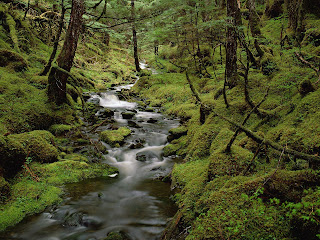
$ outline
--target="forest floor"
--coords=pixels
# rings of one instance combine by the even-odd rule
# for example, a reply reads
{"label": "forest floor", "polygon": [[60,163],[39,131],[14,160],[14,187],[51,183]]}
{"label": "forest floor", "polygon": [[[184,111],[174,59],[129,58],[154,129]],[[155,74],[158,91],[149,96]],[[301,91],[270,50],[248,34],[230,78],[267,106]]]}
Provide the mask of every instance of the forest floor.
{"label": "forest floor", "polygon": [[[247,90],[255,106],[262,101],[257,113],[250,113],[252,109],[246,100],[245,85],[243,78],[233,89],[227,89],[226,95],[229,105],[227,109],[222,93],[225,69],[224,63],[225,53],[204,44],[199,47],[205,51],[210,52],[209,56],[213,56],[206,68],[207,76],[201,76],[189,67],[189,74],[192,83],[202,102],[209,109],[204,123],[200,123],[200,105],[189,85],[184,70],[178,67],[190,61],[188,53],[178,46],[160,46],[159,55],[147,57],[149,64],[157,69],[161,74],[142,77],[132,90],[149,101],[152,106],[161,106],[165,113],[179,117],[182,124],[178,129],[172,131],[175,136],[164,150],[165,156],[178,155],[184,157],[184,163],[175,165],[172,174],[172,188],[178,190],[174,198],[180,209],[163,235],[163,239],[318,239],[320,231],[320,196],[318,163],[307,159],[301,159],[285,152],[290,148],[317,157],[320,149],[320,130],[319,113],[320,89],[317,73],[302,61],[298,56],[311,60],[319,56],[320,46],[310,36],[318,36],[319,19],[311,14],[306,20],[308,32],[300,48],[287,43],[282,47],[280,43],[281,26],[286,25],[286,18],[271,19],[263,22],[262,33],[265,39],[263,47],[267,58],[265,66],[249,69]],[[241,124],[249,113],[250,117],[244,126],[265,140],[260,144],[241,131],[234,141],[230,152],[225,151],[238,127],[222,118]],[[264,143],[268,141],[280,144],[280,151]]]}

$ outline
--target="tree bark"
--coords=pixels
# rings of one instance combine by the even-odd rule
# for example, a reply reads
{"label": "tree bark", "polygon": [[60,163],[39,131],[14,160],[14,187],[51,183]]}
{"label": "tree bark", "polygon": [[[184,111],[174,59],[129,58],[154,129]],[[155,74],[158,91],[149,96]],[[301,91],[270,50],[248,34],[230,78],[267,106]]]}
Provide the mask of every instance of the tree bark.
{"label": "tree bark", "polygon": [[237,68],[237,31],[236,27],[240,25],[241,23],[240,9],[238,8],[238,4],[237,0],[227,0],[227,14],[228,18],[227,23],[228,23],[226,40],[226,83],[225,85],[230,87],[231,88],[235,86],[236,86],[238,77]]}
{"label": "tree bark", "polygon": [[303,28],[302,23],[304,15],[302,10],[303,0],[286,0],[287,9],[288,15],[288,29],[293,32],[296,36],[302,32]]}
{"label": "tree bark", "polygon": [[246,5],[246,6],[249,11],[249,20],[250,30],[253,37],[257,37],[261,35],[260,24],[260,20],[259,16],[256,11],[255,2],[254,0],[247,0]]}
{"label": "tree bark", "polygon": [[64,0],[62,0],[61,2],[62,12],[61,10],[61,15],[59,21],[59,27],[55,40],[53,48],[53,50],[47,63],[43,70],[39,75],[41,76],[45,76],[49,71],[51,67],[53,61],[56,55],[58,49],[59,43],[59,42],[63,28],[64,24],[64,17],[66,10],[64,6]]}
{"label": "tree bark", "polygon": [[[72,7],[70,19],[68,28],[66,36],[63,47],[57,59],[57,63],[59,67],[69,72],[71,69],[76,51],[79,37],[82,31],[82,24],[83,26],[82,16],[84,13],[84,0],[72,0]],[[69,75],[62,71],[56,68],[52,67],[48,79],[48,93],[49,101],[54,102],[58,105],[65,103],[67,99],[66,94],[66,86],[67,80]]]}
{"label": "tree bark", "polygon": [[132,25],[133,43],[134,52],[134,56],[136,71],[139,72],[141,71],[140,64],[139,65],[138,49],[137,36],[135,22],[135,17],[136,19],[135,12],[135,0],[131,0],[131,11]]}

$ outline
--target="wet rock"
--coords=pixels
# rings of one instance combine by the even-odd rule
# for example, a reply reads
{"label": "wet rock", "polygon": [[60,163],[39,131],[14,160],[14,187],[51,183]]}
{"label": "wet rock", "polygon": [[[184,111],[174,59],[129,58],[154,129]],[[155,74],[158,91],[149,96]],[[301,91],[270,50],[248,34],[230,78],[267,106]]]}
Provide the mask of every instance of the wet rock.
{"label": "wet rock", "polygon": [[98,105],[100,104],[100,99],[98,98],[90,98],[88,101],[88,102]]}
{"label": "wet rock", "polygon": [[107,237],[103,240],[130,240],[132,239],[128,234],[123,231],[119,231],[117,232],[112,232],[108,233]]}
{"label": "wet rock", "polygon": [[103,224],[101,220],[97,218],[91,217],[86,216],[86,217],[83,218],[83,225],[86,227],[93,229],[97,229],[103,225],[101,224]]}
{"label": "wet rock", "polygon": [[132,119],[135,115],[135,113],[133,112],[125,112],[121,113],[121,114],[124,120],[125,119]]}
{"label": "wet rock", "polygon": [[145,147],[144,146],[145,140],[138,139],[140,140],[137,140],[128,147],[131,149],[137,149]]}
{"label": "wet rock", "polygon": [[155,123],[159,121],[156,119],[150,118],[152,119],[147,120],[147,123]]}
{"label": "wet rock", "polygon": [[161,158],[155,153],[151,151],[146,150],[148,151],[143,151],[136,154],[136,160],[142,162],[151,161],[155,159],[159,160],[157,159]]}
{"label": "wet rock", "polygon": [[132,121],[129,120],[128,122],[128,126],[134,128],[141,128],[141,126],[139,126],[136,122]]}
{"label": "wet rock", "polygon": [[77,227],[83,225],[83,220],[84,214],[79,212],[75,212],[70,214],[68,213],[67,213],[64,219],[63,226],[70,227]]}
{"label": "wet rock", "polygon": [[139,153],[136,155],[136,160],[142,162],[146,162],[147,160],[147,156],[143,154]]}
{"label": "wet rock", "polygon": [[111,111],[113,110],[106,108],[102,108],[104,109],[99,110],[97,114],[98,117],[103,118],[110,118],[114,116],[114,111]]}
{"label": "wet rock", "polygon": [[154,112],[154,109],[152,107],[148,107],[144,110],[147,112]]}

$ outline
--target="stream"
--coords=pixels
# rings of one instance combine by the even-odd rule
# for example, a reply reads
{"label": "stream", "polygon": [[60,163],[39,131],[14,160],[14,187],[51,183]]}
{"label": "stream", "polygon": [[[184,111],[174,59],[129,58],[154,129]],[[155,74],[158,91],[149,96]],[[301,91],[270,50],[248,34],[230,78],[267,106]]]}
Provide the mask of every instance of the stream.
{"label": "stream", "polygon": [[[177,209],[170,199],[170,184],[158,179],[169,174],[176,159],[162,156],[163,147],[167,144],[167,137],[169,129],[179,126],[178,119],[171,119],[159,113],[157,109],[147,111],[136,103],[129,102],[118,99],[118,93],[123,89],[130,89],[134,84],[123,86],[115,87],[106,92],[92,95],[89,101],[98,101],[100,106],[113,110],[116,127],[128,126],[133,133],[127,138],[123,146],[113,148],[105,143],[109,153],[104,156],[105,162],[119,169],[119,175],[106,178],[91,179],[78,183],[65,185],[65,194],[63,203],[40,214],[26,219],[11,230],[5,239],[48,240],[98,240],[106,238],[109,232],[120,232],[126,235],[125,239],[140,240],[149,240],[158,239],[170,218],[174,215]],[[95,133],[91,133],[87,130],[85,134],[93,141],[97,141],[99,137],[98,132],[108,129],[108,126],[100,126]],[[132,119],[123,119],[122,112],[134,112]],[[139,148],[131,147],[137,143],[141,144]],[[142,63],[143,68],[147,67]]]}

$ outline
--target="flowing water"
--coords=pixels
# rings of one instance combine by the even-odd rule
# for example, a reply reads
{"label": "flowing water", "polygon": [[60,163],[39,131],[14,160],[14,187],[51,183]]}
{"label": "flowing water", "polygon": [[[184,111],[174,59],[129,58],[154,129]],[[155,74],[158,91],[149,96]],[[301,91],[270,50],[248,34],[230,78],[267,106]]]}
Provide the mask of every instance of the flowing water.
{"label": "flowing water", "polygon": [[[109,232],[118,231],[124,232],[133,240],[147,240],[158,239],[169,218],[173,216],[176,210],[170,198],[170,185],[157,179],[170,173],[175,160],[170,158],[162,157],[162,151],[167,141],[168,130],[178,126],[178,120],[169,119],[159,113],[144,111],[135,103],[119,100],[117,93],[123,89],[130,89],[134,84],[117,87],[110,91],[91,96],[91,99],[99,99],[100,105],[115,111],[114,119],[116,127],[129,126],[133,133],[126,140],[124,146],[117,148],[108,147],[108,154],[104,156],[106,162],[119,169],[119,175],[108,178],[91,179],[80,183],[65,185],[66,192],[65,201],[60,205],[37,216],[30,217],[9,232],[6,239],[47,240],[71,240],[104,239]],[[136,116],[129,120],[123,119],[121,112],[134,111]],[[98,140],[98,134],[87,131],[87,136],[93,140]],[[131,149],[133,144],[139,142],[141,146],[139,149]],[[99,127],[97,131],[104,131],[106,127]],[[137,156],[142,156],[142,160],[137,160]]]}

